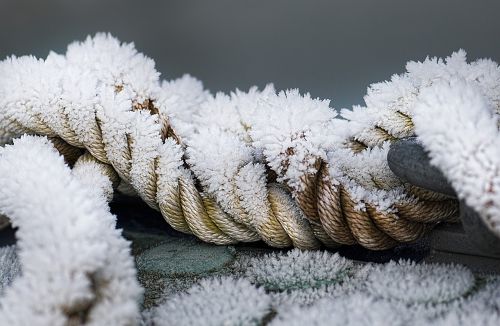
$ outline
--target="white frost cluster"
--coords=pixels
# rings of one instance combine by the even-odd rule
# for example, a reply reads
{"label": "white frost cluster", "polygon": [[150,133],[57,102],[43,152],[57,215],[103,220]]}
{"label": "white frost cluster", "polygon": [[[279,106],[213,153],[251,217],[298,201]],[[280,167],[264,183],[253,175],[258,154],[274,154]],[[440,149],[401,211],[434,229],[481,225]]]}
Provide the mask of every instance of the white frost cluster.
{"label": "white frost cluster", "polygon": [[108,34],[98,34],[94,37],[88,37],[84,42],[75,42],[69,45],[65,57],[66,63],[72,67],[79,66],[83,72],[96,76],[99,84],[104,86],[120,88],[127,93],[131,100],[141,103],[150,98],[158,91],[159,81],[159,74],[155,69],[155,65],[154,61],[136,50],[133,43],[121,43],[120,41]]}
{"label": "white frost cluster", "polygon": [[336,254],[325,251],[303,251],[294,249],[285,253],[273,253],[248,259],[243,259],[236,264],[241,276],[249,280],[254,284],[264,287],[273,300],[273,307],[281,310],[287,307],[293,307],[297,305],[309,305],[322,298],[335,296],[352,290],[349,280],[358,273],[359,267],[351,261]]}
{"label": "white frost cluster", "polygon": [[[31,56],[10,57],[0,62],[0,130],[3,144],[21,133],[52,129],[57,135],[63,135],[66,141],[82,146],[102,141],[106,149],[106,158],[119,172],[126,171],[129,163],[122,150],[127,147],[127,134],[144,136],[141,143],[134,144],[139,156],[157,155],[159,131],[163,125],[169,123],[168,114],[178,120],[182,129],[181,121],[209,95],[199,82],[188,75],[173,81],[160,83],[159,74],[155,69],[154,61],[135,50],[134,43],[122,43],[108,34],[98,34],[81,42],[75,42],[69,45],[65,54],[50,53],[46,59],[38,59]],[[144,116],[154,112],[148,112],[152,106],[158,115],[149,119],[150,121],[139,126],[140,121],[148,119]],[[95,133],[95,128],[101,128],[103,139],[99,139]],[[149,128],[154,137],[142,134],[146,131],[139,128]],[[96,126],[96,116],[98,120],[100,126]],[[52,131],[47,131],[48,136],[52,135]]]}
{"label": "white frost cluster", "polygon": [[[373,84],[368,89],[367,94],[364,98],[367,108],[355,107],[352,111],[342,110],[342,116],[350,121],[350,127],[353,135],[357,134],[362,140],[368,128],[376,125],[385,129],[395,136],[400,137],[411,135],[412,131],[405,128],[400,119],[393,119],[400,113],[412,116],[415,112],[415,106],[419,101],[420,92],[440,81],[449,81],[457,79],[462,79],[478,85],[489,102],[498,107],[500,100],[500,96],[498,92],[498,86],[500,82],[500,71],[497,64],[491,60],[481,59],[467,64],[465,51],[461,50],[444,59],[433,57],[421,62],[408,62],[406,66],[407,73],[392,76],[391,80]],[[368,143],[373,140],[367,139]]]}
{"label": "white frost cluster", "polygon": [[[241,257],[234,266],[236,279],[229,277],[204,279],[186,292],[167,298],[166,302],[148,312],[143,322],[147,325],[313,325],[319,326],[334,325],[455,325],[459,324],[496,325],[500,320],[500,279],[496,276],[475,276],[464,266],[437,264],[418,264],[408,261],[391,262],[384,264],[360,264],[327,252],[310,252],[293,250],[286,252],[278,252],[255,257]],[[325,286],[326,282],[338,286]]]}
{"label": "white frost cluster", "polygon": [[317,172],[316,159],[326,159],[327,151],[332,148],[333,144],[339,140],[333,127],[333,120],[338,113],[330,107],[330,100],[312,99],[309,93],[301,95],[297,89],[281,92],[262,101],[260,110],[250,118],[250,126],[249,133],[253,141],[254,147],[261,149],[270,168],[277,173],[279,182],[285,182],[296,191],[302,190],[300,177],[306,174]]}
{"label": "white frost cluster", "polygon": [[[434,290],[448,284],[439,282],[440,276],[433,280],[431,291],[438,295],[427,303],[410,302],[406,300],[401,300],[388,296],[380,296],[361,290],[333,297],[328,297],[306,306],[296,306],[279,309],[276,317],[271,321],[270,325],[312,325],[316,326],[339,325],[347,326],[370,325],[413,325],[417,326],[430,325],[496,325],[500,322],[498,281],[490,278],[487,285],[463,294],[448,302],[440,302],[439,290]],[[403,269],[398,271],[393,270],[393,273],[384,274],[382,280],[389,282],[394,277],[399,280],[403,280],[405,276]],[[454,269],[443,269],[438,266],[436,272],[433,265],[426,265],[427,270],[437,276],[437,272],[453,275]],[[410,296],[415,288],[415,284],[407,292]],[[412,284],[411,278],[407,284]]]}
{"label": "white frost cluster", "polygon": [[295,307],[295,309],[287,309],[285,313],[280,314],[269,324],[273,326],[300,326],[304,325],[319,326],[349,326],[402,325],[410,325],[411,318],[402,304],[396,304],[370,297],[362,293],[355,294],[335,299],[323,299],[309,307]]}
{"label": "white frost cluster", "polygon": [[[500,278],[494,276],[485,278],[487,283],[477,293],[473,293],[460,304],[454,306],[446,313],[433,320],[434,324],[450,326],[455,325],[477,325],[494,326],[500,324]],[[420,324],[425,326],[425,321]]]}
{"label": "white frost cluster", "polygon": [[245,276],[254,283],[263,286],[270,291],[288,291],[312,288],[320,288],[327,285],[340,283],[351,275],[355,267],[353,263],[337,254],[330,253],[326,251],[302,251],[298,249],[294,249],[283,254],[279,253],[273,253],[256,258],[250,259],[245,267]]}
{"label": "white frost cluster", "polygon": [[405,194],[402,181],[395,176],[389,168],[387,162],[387,155],[390,146],[390,142],[384,142],[381,147],[368,148],[359,153],[355,153],[351,150],[346,148],[337,148],[328,153],[329,172],[334,184],[341,183],[356,203],[355,209],[366,211],[366,204],[370,204],[376,207],[380,211],[392,212],[392,205],[396,202],[405,199]]}
{"label": "white frost cluster", "polygon": [[432,304],[446,302],[462,297],[472,289],[475,284],[475,279],[471,271],[463,266],[458,265],[422,264],[417,264],[413,262],[402,260],[398,262],[392,262],[382,265],[375,265],[367,277],[367,287],[369,292],[374,296],[388,299],[396,299],[403,302],[414,303],[430,303]]}
{"label": "white frost cluster", "polygon": [[[22,268],[22,276],[16,278],[0,299],[0,325],[67,325],[84,318],[89,325],[118,325],[135,324],[139,314],[137,302],[141,293],[136,277],[136,273],[128,242],[121,237],[121,231],[115,228],[115,218],[110,212],[101,189],[79,182],[48,140],[42,137],[24,136],[0,150],[0,212],[9,216],[14,227],[18,227],[17,236],[18,254]],[[30,186],[25,185],[26,180],[30,180]]]}
{"label": "white frost cluster", "polygon": [[203,83],[190,75],[185,75],[180,78],[171,81],[163,80],[161,84],[161,90],[158,96],[158,104],[161,110],[161,114],[167,116],[169,124],[181,139],[195,132],[196,127],[193,123],[193,117],[199,113],[201,104],[208,100],[212,96],[209,92],[203,88]]}
{"label": "white frost cluster", "polygon": [[[400,260],[402,261],[383,264],[368,264],[355,267],[352,271],[350,277],[344,278],[342,287],[337,287],[334,292],[323,296],[320,300],[301,301],[296,300],[299,291],[283,291],[275,308],[277,314],[269,325],[430,325],[447,325],[468,324],[476,320],[478,324],[493,325],[500,321],[498,277],[489,277],[485,280],[478,282],[470,270],[462,266],[438,264],[417,264],[413,262]],[[281,260],[285,269],[285,262],[289,262],[288,267],[294,269],[286,252],[260,257],[260,266],[276,266],[276,260]],[[303,261],[309,259],[311,263],[310,268],[303,268],[301,273],[305,279],[309,273],[314,273],[316,257],[309,252],[301,255]],[[304,297],[311,296],[306,289],[300,289]],[[295,282],[296,275],[291,275],[288,282]],[[282,274],[279,267],[273,274]],[[487,285],[479,285],[484,281]],[[354,266],[353,262],[345,261]]]}
{"label": "white frost cluster", "polygon": [[261,325],[264,318],[270,313],[271,298],[262,290],[252,285],[248,280],[228,278],[204,279],[198,284],[189,289],[186,293],[182,293],[170,298],[163,304],[153,309],[150,325],[164,326],[177,325],[208,326],[231,325]]}
{"label": "white frost cluster", "polygon": [[[92,38],[88,38],[83,42],[76,42],[69,45],[65,55],[50,53],[46,59],[39,59],[29,56],[8,58],[0,63],[0,101],[2,120],[2,129],[19,133],[37,129],[35,124],[35,118],[42,118],[43,122],[58,134],[64,134],[66,128],[57,116],[67,114],[72,128],[81,137],[80,141],[85,142],[89,139],[84,139],[93,122],[95,112],[102,110],[104,100],[100,97],[116,91],[120,93],[120,101],[129,106],[140,104],[149,99],[154,99],[159,90],[159,74],[154,68],[154,62],[136,51],[133,44],[124,44],[107,34],[98,34]],[[21,122],[24,129],[19,126],[14,120]]]}
{"label": "white frost cluster", "polygon": [[236,210],[239,200],[234,188],[234,184],[239,170],[245,165],[252,162],[253,158],[251,148],[243,142],[229,133],[216,128],[205,128],[194,134],[188,142],[188,146],[186,152],[191,169],[198,178],[208,193],[213,195],[224,210],[233,216],[237,217],[240,213]]}
{"label": "white frost cluster", "polygon": [[[180,137],[185,150],[185,157],[190,169],[203,187],[203,191],[216,200],[223,210],[238,222],[244,224],[251,229],[265,229],[272,213],[269,203],[269,182],[275,179],[268,179],[270,170],[276,171],[277,181],[285,183],[292,188],[292,193],[301,190],[302,182],[300,178],[306,174],[317,172],[319,160],[326,159],[328,150],[338,138],[334,134],[333,122],[337,112],[329,107],[329,102],[311,98],[309,94],[302,95],[296,90],[276,93],[273,85],[267,85],[263,90],[253,87],[246,92],[237,90],[229,94],[218,93],[207,97],[192,113],[189,128],[181,128]],[[292,201],[288,200],[285,204],[296,210],[292,215],[296,220],[292,222],[308,226],[305,218]],[[284,197],[288,198],[288,191],[282,190]],[[175,118],[171,118],[172,125],[178,124]]]}
{"label": "white frost cluster", "polygon": [[252,225],[262,223],[267,215],[266,165],[277,173],[279,182],[285,182],[296,190],[300,190],[300,177],[307,173],[314,173],[318,167],[314,163],[319,159],[326,159],[327,151],[337,139],[331,124],[337,112],[329,107],[329,102],[311,98],[309,94],[302,95],[296,90],[277,93],[272,85],[268,85],[262,91],[254,87],[247,92],[237,90],[229,94],[218,93],[207,98],[192,115],[190,128],[183,128],[180,136],[186,146],[186,158],[190,168],[209,194],[214,197],[224,210],[238,220],[242,217],[241,206],[250,215]]}

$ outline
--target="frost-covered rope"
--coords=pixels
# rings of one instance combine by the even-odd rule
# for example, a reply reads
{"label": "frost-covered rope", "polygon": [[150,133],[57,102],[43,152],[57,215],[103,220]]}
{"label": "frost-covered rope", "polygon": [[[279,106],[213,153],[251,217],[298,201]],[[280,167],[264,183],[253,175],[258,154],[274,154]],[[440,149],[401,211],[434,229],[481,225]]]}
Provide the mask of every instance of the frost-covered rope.
{"label": "frost-covered rope", "polygon": [[[486,225],[500,237],[500,135],[498,129],[499,122],[497,113],[499,97],[492,101],[484,95],[483,90],[464,80],[457,80],[452,82],[438,83],[427,90],[422,94],[415,117],[416,129],[421,141],[430,152],[431,162],[439,167],[456,190],[459,198],[464,200],[466,204],[473,208],[484,220]],[[447,128],[440,127],[446,122]]]}
{"label": "frost-covered rope", "polygon": [[[200,83],[187,75],[175,81],[160,81],[152,60],[137,52],[132,44],[123,44],[108,35],[99,34],[93,38],[71,44],[65,55],[51,54],[44,60],[31,57],[8,58],[0,64],[0,107],[2,138],[6,141],[23,133],[39,134],[61,139],[68,145],[86,150],[101,163],[108,164],[118,173],[124,188],[128,185],[153,208],[160,210],[166,221],[177,230],[195,235],[205,241],[220,244],[261,240],[275,247],[295,246],[303,249],[359,243],[370,249],[386,249],[398,243],[414,240],[438,222],[455,217],[457,209],[456,202],[438,194],[409,186],[394,176],[387,166],[386,155],[389,143],[395,139],[413,135],[412,111],[420,92],[438,79],[467,78],[485,89],[490,87],[486,72],[498,75],[498,67],[466,63],[463,53],[455,54],[445,62],[435,59],[409,64],[407,73],[394,77],[390,82],[372,85],[365,99],[367,108],[356,107],[351,111],[343,110],[339,119],[327,100],[314,99],[295,90],[277,93],[271,85],[262,90],[253,88],[246,92],[210,95]],[[476,68],[476,74],[465,74],[462,67]]]}
{"label": "frost-covered rope", "polygon": [[9,217],[13,225],[18,228],[16,233],[18,253],[22,268],[22,272],[5,291],[0,301],[0,325],[136,325],[139,316],[138,303],[141,292],[128,242],[121,237],[121,231],[115,228],[115,218],[109,211],[106,200],[112,188],[113,170],[88,158],[82,158],[71,171],[54,147],[45,137],[25,136],[0,150],[0,211]]}

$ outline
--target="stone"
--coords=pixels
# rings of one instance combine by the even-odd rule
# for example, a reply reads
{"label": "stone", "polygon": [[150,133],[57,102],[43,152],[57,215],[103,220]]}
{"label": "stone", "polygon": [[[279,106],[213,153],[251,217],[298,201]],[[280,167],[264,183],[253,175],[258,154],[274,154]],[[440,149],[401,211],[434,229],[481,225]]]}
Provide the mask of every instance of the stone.
{"label": "stone", "polygon": [[[481,216],[461,200],[460,203],[460,219],[462,223],[461,231],[458,232],[453,226],[449,225],[445,227],[433,232],[431,243],[431,247],[434,251],[436,249],[448,253],[457,253],[462,255],[486,256],[495,259],[500,258],[500,238],[488,223],[485,222]],[[456,197],[456,193],[443,174],[437,167],[431,165],[428,153],[415,137],[405,138],[392,143],[387,158],[390,169],[400,178],[416,186],[451,196]],[[450,232],[446,232],[446,227],[450,228]]]}
{"label": "stone", "polygon": [[224,246],[219,246],[203,243],[194,239],[181,238],[173,240],[166,241],[155,247],[145,251],[137,257],[136,261],[138,269],[161,274],[168,277],[181,276],[191,276],[202,275],[222,269],[233,261],[235,250],[230,247]]}
{"label": "stone", "polygon": [[500,238],[497,231],[493,230],[492,226],[481,218],[478,213],[461,201],[460,204],[460,216],[462,223],[464,229],[473,244],[484,253],[495,256],[500,259]]}
{"label": "stone", "polygon": [[429,156],[427,152],[414,136],[406,139],[399,140],[391,144],[387,159],[389,167],[396,176],[416,186],[451,196],[456,197],[455,191],[441,171],[436,167],[431,165]]}

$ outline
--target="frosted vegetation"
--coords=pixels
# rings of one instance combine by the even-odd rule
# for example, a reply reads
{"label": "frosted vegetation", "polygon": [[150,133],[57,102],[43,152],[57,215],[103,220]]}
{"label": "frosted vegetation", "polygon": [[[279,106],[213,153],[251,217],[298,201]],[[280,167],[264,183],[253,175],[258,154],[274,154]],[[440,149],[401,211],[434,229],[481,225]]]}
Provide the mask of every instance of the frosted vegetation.
{"label": "frosted vegetation", "polygon": [[[162,81],[153,60],[138,52],[132,44],[125,44],[104,33],[69,45],[65,54],[50,53],[44,60],[30,56],[10,57],[0,62],[0,143],[7,145],[0,149],[0,214],[8,216],[13,226],[18,227],[17,255],[12,247],[0,250],[0,325],[60,325],[76,323],[122,325],[138,323],[140,290],[128,244],[121,236],[107,205],[118,183],[125,193],[140,195],[151,207],[173,204],[168,201],[181,179],[197,182],[207,199],[213,199],[224,212],[236,218],[231,226],[239,230],[243,223],[257,229],[266,223],[267,176],[274,175],[284,202],[289,191],[294,198],[304,189],[303,177],[317,172],[319,159],[327,164],[330,181],[346,190],[354,201],[355,210],[364,211],[368,204],[383,212],[396,212],[395,203],[419,201],[405,192],[404,184],[390,172],[385,159],[391,139],[416,135],[466,203],[478,212],[492,230],[500,234],[500,138],[498,133],[500,105],[500,67],[491,60],[466,61],[465,51],[458,51],[446,59],[428,58],[422,62],[409,62],[405,73],[368,87],[364,105],[337,112],[328,100],[317,99],[297,90],[275,90],[274,86],[214,94],[204,89],[202,83],[189,75],[170,81]],[[145,324],[224,324],[325,325],[424,324],[432,321],[439,324],[499,324],[499,280],[480,281],[464,267],[439,265],[418,265],[403,261],[380,266],[360,266],[334,254],[322,252],[309,253],[296,250],[238,262],[236,278],[208,279],[144,315]],[[115,168],[117,175],[108,166],[90,159],[70,170],[47,137],[21,136],[40,129],[66,135],[70,144],[102,143],[103,148],[88,148],[94,156],[105,155],[104,160]],[[240,233],[242,241],[257,240],[251,229]],[[306,224],[305,215],[293,210],[296,225]],[[187,225],[171,223],[175,228],[188,232]],[[367,145],[354,151],[352,141]],[[152,173],[158,176],[154,184],[147,177]],[[221,237],[219,243],[230,243],[233,239]],[[379,127],[391,134],[380,134]],[[130,134],[135,142],[128,144]],[[130,144],[131,152],[123,151]],[[160,191],[150,191],[156,185]]]}
{"label": "frosted vegetation", "polygon": [[226,325],[261,325],[262,321],[271,311],[271,299],[262,288],[255,287],[246,279],[221,278],[204,280],[191,288],[186,292],[170,298],[163,304],[157,307],[146,322],[155,325],[205,325],[209,326]]}
{"label": "frosted vegetation", "polygon": [[[295,249],[287,252],[279,252],[248,258],[239,259],[233,269],[233,273],[226,276],[209,277],[198,281],[190,288],[173,295],[166,295],[164,302],[149,310],[143,311],[142,318],[138,323],[144,326],[175,325],[311,325],[453,325],[462,324],[497,325],[500,320],[500,277],[474,275],[464,266],[437,264],[417,264],[404,260],[382,264],[363,264],[347,260],[333,253],[320,251],[308,252]],[[15,247],[10,247],[7,254],[10,260],[16,260]],[[326,267],[318,269],[319,263]],[[0,273],[6,273],[4,266]],[[16,276],[17,272],[8,275]],[[110,323],[117,326],[121,323]]]}
{"label": "frosted vegetation", "polygon": [[275,253],[253,258],[240,260],[237,264],[237,278],[207,278],[186,291],[169,298],[165,303],[144,313],[143,325],[261,325],[267,323],[273,325],[449,325],[478,323],[482,325],[496,325],[500,320],[500,278],[491,276],[485,277],[474,276],[466,267],[453,265],[417,264],[407,261],[392,262],[382,265],[356,263],[327,252],[305,252],[296,249],[288,252]]}

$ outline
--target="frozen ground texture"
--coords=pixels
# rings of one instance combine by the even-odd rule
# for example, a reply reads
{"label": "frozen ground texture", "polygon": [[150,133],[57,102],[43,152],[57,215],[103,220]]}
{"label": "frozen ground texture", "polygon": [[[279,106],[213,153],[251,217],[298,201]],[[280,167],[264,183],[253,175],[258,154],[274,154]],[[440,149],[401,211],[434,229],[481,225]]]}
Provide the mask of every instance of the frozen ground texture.
{"label": "frozen ground texture", "polygon": [[[228,261],[228,266],[216,268],[209,272],[202,270],[199,276],[195,277],[196,267],[192,267],[193,275],[171,275],[172,271],[166,270],[162,281],[173,283],[166,286],[154,304],[142,311],[141,325],[354,325],[497,325],[500,321],[500,276],[473,275],[467,268],[455,265],[417,264],[404,260],[382,264],[362,264],[345,259],[333,253],[323,252],[305,252],[298,250],[284,252],[263,254],[256,252],[240,252]],[[0,249],[0,255],[9,254],[11,259],[15,259],[14,247]],[[179,248],[171,241],[166,245],[159,245],[163,250]],[[13,273],[2,268],[0,278],[5,283],[4,273]],[[196,247],[188,241],[186,249],[195,251]],[[319,271],[316,266],[325,266]]]}
{"label": "frozen ground texture", "polygon": [[[417,265],[408,261],[391,262],[383,265],[361,264],[346,260],[335,254],[323,252],[305,252],[293,250],[288,252],[274,253],[236,261],[237,269],[228,275],[220,275],[204,279],[186,290],[169,297],[164,303],[145,312],[143,323],[147,325],[364,325],[447,325],[466,324],[495,325],[500,322],[500,277],[481,277],[474,275],[464,267],[452,265]],[[325,265],[323,271],[316,271],[314,266]]]}

